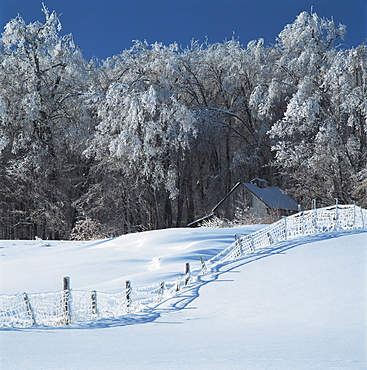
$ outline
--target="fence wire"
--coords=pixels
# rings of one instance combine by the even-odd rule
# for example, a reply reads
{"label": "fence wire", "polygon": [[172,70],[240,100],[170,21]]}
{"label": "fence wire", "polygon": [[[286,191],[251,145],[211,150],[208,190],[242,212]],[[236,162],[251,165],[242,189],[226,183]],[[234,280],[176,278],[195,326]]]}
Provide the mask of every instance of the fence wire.
{"label": "fence wire", "polygon": [[268,248],[277,243],[313,234],[342,230],[362,229],[367,227],[367,211],[354,205],[337,205],[330,207],[310,210],[286,217],[266,227],[251,234],[240,237],[236,235],[234,243],[206,262],[201,258],[201,268],[178,276],[175,280],[151,284],[134,288],[129,284],[125,291],[117,293],[106,293],[91,291],[64,290],[57,292],[45,293],[6,295],[0,295],[0,327],[58,326],[87,323],[96,320],[120,317],[120,316],[141,311],[147,308],[153,308],[162,301],[171,297],[183,287],[189,285],[197,275],[208,273],[221,264],[245,257],[264,248]]}

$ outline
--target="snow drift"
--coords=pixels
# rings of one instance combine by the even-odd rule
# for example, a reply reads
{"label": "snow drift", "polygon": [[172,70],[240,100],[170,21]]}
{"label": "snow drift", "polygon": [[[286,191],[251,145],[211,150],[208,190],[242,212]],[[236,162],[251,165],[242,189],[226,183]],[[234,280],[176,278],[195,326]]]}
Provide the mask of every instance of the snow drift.
{"label": "snow drift", "polygon": [[[94,368],[161,368],[178,369],[183,367],[219,369],[289,368],[298,369],[361,369],[366,367],[366,230],[352,230],[346,231],[336,230],[281,242],[231,262],[219,264],[205,274],[198,274],[191,284],[163,302],[139,312],[69,327],[55,328],[2,329],[1,334],[1,366],[8,369],[31,369],[50,368],[69,369]],[[173,276],[183,269],[184,261],[193,261],[200,268],[199,256],[204,255],[206,261],[230,244],[235,233],[244,237],[256,231],[260,226],[229,229],[187,229],[165,230],[129,235],[109,241],[84,243],[56,242],[1,242],[1,287],[20,293],[27,286],[29,292],[39,291],[39,281],[48,289],[61,284],[61,278],[67,270],[76,289],[92,289],[98,281],[102,289],[113,294],[119,291],[128,277],[142,284],[152,283],[156,278]],[[27,276],[33,268],[33,276],[44,275],[34,281]],[[121,270],[129,271],[121,275]]]}

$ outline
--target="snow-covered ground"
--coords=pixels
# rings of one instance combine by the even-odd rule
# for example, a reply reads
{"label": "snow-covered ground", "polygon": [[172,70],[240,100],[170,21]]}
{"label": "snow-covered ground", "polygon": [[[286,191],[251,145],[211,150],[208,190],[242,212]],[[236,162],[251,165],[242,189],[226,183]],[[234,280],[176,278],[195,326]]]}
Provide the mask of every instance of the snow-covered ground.
{"label": "snow-covered ground", "polygon": [[[357,231],[335,232],[305,237],[282,243],[232,263],[221,265],[209,274],[199,276],[197,280],[157,307],[143,312],[72,327],[45,328],[35,327],[23,329],[3,328],[0,332],[0,369],[290,369],[366,369],[366,293],[367,289],[366,272],[367,230]],[[135,286],[172,279],[183,272],[187,261],[193,270],[200,267],[200,256],[207,260],[233,242],[234,234],[243,235],[253,232],[262,226],[245,226],[240,228],[220,229],[171,229],[132,234],[110,240],[93,242],[0,241],[0,294],[33,293],[61,290],[63,276],[70,276],[72,288],[76,290],[94,290],[113,293],[123,290],[127,279]]]}

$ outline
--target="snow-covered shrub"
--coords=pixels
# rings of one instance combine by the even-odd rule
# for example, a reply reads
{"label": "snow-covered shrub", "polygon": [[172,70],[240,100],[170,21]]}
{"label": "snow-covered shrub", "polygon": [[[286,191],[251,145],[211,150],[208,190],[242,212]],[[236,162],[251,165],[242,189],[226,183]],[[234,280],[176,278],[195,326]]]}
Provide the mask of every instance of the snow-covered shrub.
{"label": "snow-covered shrub", "polygon": [[107,232],[104,227],[99,221],[93,220],[88,218],[81,220],[77,221],[74,227],[71,232],[70,237],[71,240],[94,240],[108,238],[110,233]]}

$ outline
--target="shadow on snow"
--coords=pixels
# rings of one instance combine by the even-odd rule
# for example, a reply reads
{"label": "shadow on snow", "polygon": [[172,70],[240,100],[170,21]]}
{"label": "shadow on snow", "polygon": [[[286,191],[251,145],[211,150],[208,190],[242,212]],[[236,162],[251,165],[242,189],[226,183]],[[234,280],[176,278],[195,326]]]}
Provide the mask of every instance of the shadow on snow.
{"label": "shadow on snow", "polygon": [[113,318],[103,319],[92,321],[85,323],[56,327],[37,326],[29,328],[0,328],[1,331],[32,331],[36,330],[46,331],[53,330],[97,329],[128,326],[129,325],[145,324],[153,322],[160,318],[163,314],[176,312],[184,309],[200,295],[199,291],[204,286],[214,281],[218,280],[221,275],[232,271],[239,267],[243,266],[274,255],[284,254],[289,250],[303,245],[325,240],[343,237],[343,236],[367,233],[367,230],[353,230],[351,231],[339,231],[316,234],[286,241],[281,242],[246,255],[235,260],[222,263],[218,263],[212,268],[208,267],[209,271],[205,274],[199,274],[193,277],[193,281],[187,286],[183,287],[180,291],[153,307],[148,307],[137,313],[125,315]]}

